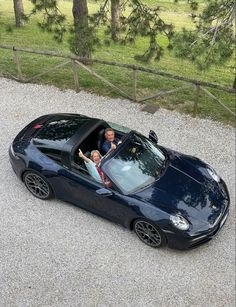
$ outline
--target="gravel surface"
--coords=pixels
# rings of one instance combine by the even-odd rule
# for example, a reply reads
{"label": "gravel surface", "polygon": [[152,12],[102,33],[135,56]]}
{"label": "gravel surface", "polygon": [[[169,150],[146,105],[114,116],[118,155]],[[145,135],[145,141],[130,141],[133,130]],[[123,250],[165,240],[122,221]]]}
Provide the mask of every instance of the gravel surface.
{"label": "gravel surface", "polygon": [[[207,120],[198,119],[161,109],[152,115],[141,111],[141,105],[124,100],[101,97],[84,92],[76,93],[72,90],[62,91],[54,87],[19,83],[1,78],[0,83],[0,109],[1,119],[0,150],[1,154],[0,165],[1,178],[0,193],[0,306],[95,306],[218,306],[235,306],[235,155],[235,129]],[[213,166],[227,183],[231,197],[231,210],[227,223],[218,236],[208,243],[194,250],[182,252],[169,249],[153,249],[143,244],[134,234],[123,228],[71,205],[57,200],[43,201],[34,198],[16,177],[8,161],[8,146],[19,130],[32,120],[40,115],[53,112],[75,112],[97,117],[122,124],[146,134],[151,128],[157,132],[160,143],[175,150],[197,156]]]}

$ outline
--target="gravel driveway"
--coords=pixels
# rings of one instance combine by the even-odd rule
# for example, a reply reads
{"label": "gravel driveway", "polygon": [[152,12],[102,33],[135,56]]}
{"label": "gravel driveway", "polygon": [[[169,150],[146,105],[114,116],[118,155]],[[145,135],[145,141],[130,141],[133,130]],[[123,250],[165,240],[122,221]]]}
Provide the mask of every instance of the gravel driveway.
{"label": "gravel driveway", "polygon": [[[76,93],[72,90],[62,91],[54,87],[19,83],[1,78],[0,83],[0,150],[1,154],[0,213],[0,306],[67,306],[201,306],[235,306],[235,169],[235,131],[232,127],[226,126],[207,120],[198,119],[161,109],[152,115],[141,111],[141,105],[124,100],[101,97],[84,92]],[[217,237],[210,242],[194,250],[182,252],[165,248],[156,250],[144,245],[134,234],[123,228],[71,205],[57,200],[43,201],[34,198],[16,177],[8,161],[8,147],[17,132],[29,122],[40,115],[53,112],[75,112],[98,117],[124,125],[147,134],[150,128],[157,132],[160,143],[175,150],[197,156],[213,166],[226,181],[231,195],[231,209],[228,221]]]}

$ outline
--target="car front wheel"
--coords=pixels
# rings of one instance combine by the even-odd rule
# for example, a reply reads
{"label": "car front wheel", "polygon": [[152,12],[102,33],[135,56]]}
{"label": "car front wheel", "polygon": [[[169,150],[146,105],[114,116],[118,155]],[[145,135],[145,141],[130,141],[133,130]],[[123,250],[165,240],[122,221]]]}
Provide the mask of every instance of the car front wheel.
{"label": "car front wheel", "polygon": [[28,190],[36,197],[44,200],[48,199],[53,198],[53,192],[49,184],[45,178],[37,173],[33,171],[26,171],[23,176],[23,180]]}
{"label": "car front wheel", "polygon": [[166,244],[166,238],[164,234],[160,229],[160,228],[151,222],[148,221],[143,219],[139,219],[134,222],[134,230],[136,234],[142,242],[149,246],[156,248],[163,246]]}

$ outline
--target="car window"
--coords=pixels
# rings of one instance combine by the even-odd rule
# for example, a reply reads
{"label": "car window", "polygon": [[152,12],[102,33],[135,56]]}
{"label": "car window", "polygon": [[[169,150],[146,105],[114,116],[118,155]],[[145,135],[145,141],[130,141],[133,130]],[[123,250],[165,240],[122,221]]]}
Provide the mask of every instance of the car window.
{"label": "car window", "polygon": [[117,191],[116,187],[111,182],[108,177],[106,181],[106,182],[110,184],[107,185],[102,182],[99,182],[92,177],[89,173],[89,172],[86,167],[83,160],[75,155],[76,158],[72,161],[71,162],[72,171],[76,172],[77,174],[81,175],[86,179],[88,179],[99,184],[104,186],[104,187],[112,190]]}
{"label": "car window", "polygon": [[97,184],[98,184],[98,189],[100,185],[104,186],[102,182],[99,182],[94,179],[89,173],[85,166],[86,165],[80,164],[78,164],[74,162],[71,163],[72,171],[75,172],[77,174],[78,174],[83,177],[84,177],[85,180],[88,180],[93,182]]}
{"label": "car window", "polygon": [[166,158],[163,152],[158,148],[150,141],[146,138],[138,134],[132,134],[125,142],[121,148],[110,160],[108,159],[102,167],[104,171],[123,193],[127,194],[132,193],[149,185],[155,181],[161,174],[165,165],[165,160]]}
{"label": "car window", "polygon": [[54,148],[48,147],[47,148],[45,144],[41,144],[37,142],[34,142],[34,144],[38,149],[39,150],[51,159],[55,161],[60,164],[62,163],[61,154],[62,154],[60,150]]}
{"label": "car window", "polygon": [[35,137],[35,140],[50,144],[55,147],[62,147],[76,132],[82,125],[86,123],[89,119],[83,117],[67,118],[63,117],[59,117],[59,118],[53,120],[43,126]]}

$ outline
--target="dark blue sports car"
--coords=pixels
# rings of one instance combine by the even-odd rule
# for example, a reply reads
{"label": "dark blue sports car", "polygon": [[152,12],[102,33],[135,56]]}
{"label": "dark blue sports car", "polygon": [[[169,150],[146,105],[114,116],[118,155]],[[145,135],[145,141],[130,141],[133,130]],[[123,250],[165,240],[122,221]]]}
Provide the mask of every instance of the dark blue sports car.
{"label": "dark blue sports car", "polygon": [[[14,171],[33,195],[41,199],[57,198],[75,204],[82,208],[120,224],[134,231],[143,243],[153,247],[159,247],[166,244],[170,247],[180,249],[186,249],[195,247],[213,238],[223,226],[228,216],[230,199],[226,185],[213,169],[198,158],[182,154],[159,145],[155,133],[151,130],[148,138],[137,132],[121,126],[99,119],[76,114],[50,114],[38,118],[25,127],[15,138],[9,149],[10,161]],[[100,170],[109,181],[109,185],[105,185],[91,177],[84,162],[78,154],[79,148],[87,156],[95,149],[102,151],[105,128],[112,127],[117,138],[123,140],[118,146],[104,155],[100,163]]]}

